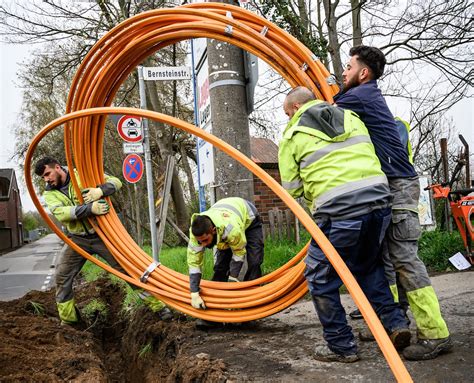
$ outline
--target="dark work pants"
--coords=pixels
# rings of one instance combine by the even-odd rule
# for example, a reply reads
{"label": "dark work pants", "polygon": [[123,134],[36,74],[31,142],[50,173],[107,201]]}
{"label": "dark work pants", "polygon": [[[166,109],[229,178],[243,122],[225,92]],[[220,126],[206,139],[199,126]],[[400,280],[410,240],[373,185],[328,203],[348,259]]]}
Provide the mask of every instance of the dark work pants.
{"label": "dark work pants", "polygon": [[[57,262],[55,274],[56,290],[56,301],[60,303],[68,301],[73,298],[73,283],[74,279],[80,271],[85,263],[86,259],[67,245],[64,245]],[[73,235],[69,238],[84,250],[91,254],[96,254],[103,258],[107,263],[115,269],[121,272],[126,273],[107,248],[104,243],[98,235],[80,236]]]}
{"label": "dark work pants", "polygon": [[[408,324],[399,305],[394,302],[388,283],[384,275],[384,269],[382,259],[381,244],[390,221],[391,216],[390,209],[380,209],[364,215],[347,220],[333,221],[329,219],[319,223],[320,228],[330,241],[353,274],[386,329],[390,333],[399,328],[407,328]],[[342,281],[315,241],[312,240],[306,260],[306,265],[305,275],[316,311],[323,327],[323,335],[332,351],[345,355],[357,353],[357,347],[351,328],[347,323],[345,311],[340,301],[339,289],[342,285]]]}
{"label": "dark work pants", "polygon": [[[256,216],[254,220],[246,230],[245,234],[247,242],[246,249],[247,254],[246,256],[248,267],[247,271],[244,277],[244,281],[254,280],[262,276],[261,265],[263,263],[264,251],[263,228],[260,216]],[[223,250],[217,250],[215,259],[213,281],[220,281],[227,282],[229,274],[232,257],[232,252],[230,248]]]}

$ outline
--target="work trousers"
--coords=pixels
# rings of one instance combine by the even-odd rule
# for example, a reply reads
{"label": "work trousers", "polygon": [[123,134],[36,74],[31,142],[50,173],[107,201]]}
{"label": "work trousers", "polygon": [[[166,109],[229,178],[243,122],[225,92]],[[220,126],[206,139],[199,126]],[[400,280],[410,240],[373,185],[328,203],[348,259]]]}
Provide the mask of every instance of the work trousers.
{"label": "work trousers", "polygon": [[[256,279],[262,276],[261,266],[263,262],[264,254],[264,245],[262,221],[259,215],[257,215],[254,220],[245,231],[246,241],[247,239],[246,251],[247,270],[242,280],[247,281]],[[232,250],[230,248],[223,250],[217,250],[215,256],[213,281],[220,281],[227,282],[230,271],[230,266],[232,258]]]}
{"label": "work trousers", "polygon": [[[85,263],[86,259],[66,244],[61,251],[56,267],[55,275],[56,287],[56,302],[60,303],[69,301],[73,299],[73,283],[74,279],[80,271]],[[70,239],[84,250],[91,254],[96,254],[103,258],[110,266],[119,271],[125,273],[124,269],[120,265],[114,258],[98,235],[93,234],[86,236],[81,236],[71,235]]]}
{"label": "work trousers", "polygon": [[449,332],[441,313],[438,300],[433,288],[425,266],[418,256],[418,240],[421,234],[421,228],[417,211],[420,189],[418,177],[411,178],[398,178],[388,180],[393,197],[392,218],[385,240],[383,257],[386,277],[396,298],[400,296],[402,302],[405,294],[417,325],[418,337],[424,339],[440,339],[449,336]]}
{"label": "work trousers", "polygon": [[[375,210],[370,213],[346,220],[332,220],[328,218],[318,222],[320,228],[330,241],[353,274],[377,314],[388,333],[401,328],[407,328],[408,324],[399,305],[395,303],[384,274],[381,246],[387,228],[390,222],[391,213],[389,208]],[[330,349],[338,354],[347,355],[357,353],[357,347],[351,328],[347,323],[345,310],[341,304],[339,290],[343,282],[313,238],[307,255],[305,275],[315,308],[323,328],[323,335]]]}

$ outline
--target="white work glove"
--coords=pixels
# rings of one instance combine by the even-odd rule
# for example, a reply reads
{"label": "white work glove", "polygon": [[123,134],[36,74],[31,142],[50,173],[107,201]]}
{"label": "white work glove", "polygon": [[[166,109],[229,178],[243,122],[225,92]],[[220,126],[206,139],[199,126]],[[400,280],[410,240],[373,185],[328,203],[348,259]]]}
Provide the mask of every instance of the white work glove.
{"label": "white work glove", "polygon": [[231,276],[228,277],[228,282],[240,282],[239,279]]}
{"label": "white work glove", "polygon": [[204,302],[199,293],[200,292],[191,292],[191,303],[194,308],[199,309],[206,309],[205,303]]}
{"label": "white work glove", "polygon": [[86,188],[81,191],[82,196],[84,200],[84,203],[90,203],[98,200],[103,196],[103,192],[101,188]]}
{"label": "white work glove", "polygon": [[97,200],[99,201],[94,201],[92,204],[92,213],[95,215],[103,215],[108,213],[110,208],[109,204],[104,200]]}

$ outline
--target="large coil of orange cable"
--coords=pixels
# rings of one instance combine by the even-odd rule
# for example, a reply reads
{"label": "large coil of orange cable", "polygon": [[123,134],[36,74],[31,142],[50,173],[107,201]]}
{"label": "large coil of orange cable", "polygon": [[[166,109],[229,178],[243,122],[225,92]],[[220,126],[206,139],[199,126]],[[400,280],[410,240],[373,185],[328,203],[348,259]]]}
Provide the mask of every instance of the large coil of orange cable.
{"label": "large coil of orange cable", "polygon": [[[89,52],[80,66],[72,83],[67,105],[66,115],[51,122],[32,141],[26,157],[25,172],[28,189],[38,210],[53,229],[66,243],[88,259],[129,282],[146,289],[170,306],[192,316],[212,321],[239,322],[263,318],[285,309],[303,296],[307,290],[303,275],[304,265],[303,260],[307,246],[285,265],[272,273],[253,281],[237,283],[201,281],[201,292],[208,310],[196,310],[190,304],[188,277],[161,265],[152,272],[145,285],[138,280],[151,262],[150,258],[133,240],[124,228],[114,210],[93,222],[95,229],[113,255],[129,275],[121,274],[82,250],[56,228],[40,204],[31,180],[31,160],[35,149],[43,137],[54,128],[66,123],[65,138],[68,168],[77,168],[82,185],[94,186],[104,181],[102,145],[107,114],[127,114],[147,118],[173,126],[204,139],[237,160],[269,186],[288,206],[317,242],[337,271],[366,320],[392,370],[399,381],[407,382],[411,379],[386,333],[358,284],[341,258],[313,221],[276,181],[249,159],[221,140],[194,126],[169,116],[154,112],[136,109],[111,107],[117,90],[130,73],[147,57],[159,49],[186,39],[202,37],[212,38],[233,44],[254,54],[267,62],[292,86],[302,85],[310,88],[320,98],[331,102],[337,88],[327,84],[329,73],[310,51],[296,39],[263,18],[241,8],[219,3],[197,3],[170,9],[161,9],[142,13],[123,22],[100,39]],[[71,178],[77,194],[81,195],[77,180],[71,172]]]}

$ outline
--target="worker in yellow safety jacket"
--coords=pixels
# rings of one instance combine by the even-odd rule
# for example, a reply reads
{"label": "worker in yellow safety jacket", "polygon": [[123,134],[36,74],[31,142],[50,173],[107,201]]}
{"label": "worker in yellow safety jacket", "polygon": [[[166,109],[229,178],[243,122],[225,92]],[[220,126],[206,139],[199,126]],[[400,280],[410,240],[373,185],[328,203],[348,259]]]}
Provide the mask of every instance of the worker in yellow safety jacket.
{"label": "worker in yellow safety jacket", "polygon": [[[90,254],[96,254],[103,258],[110,266],[123,273],[127,273],[115,259],[89,222],[88,218],[107,214],[110,208],[104,197],[112,195],[122,187],[122,183],[118,178],[106,175],[104,184],[91,188],[81,189],[84,202],[82,205],[76,194],[67,168],[62,166],[55,158],[45,157],[35,163],[35,174],[41,177],[46,183],[45,191],[43,197],[50,211],[66,228],[68,237],[75,243]],[[59,316],[62,323],[72,325],[78,324],[80,320],[80,313],[76,307],[73,292],[73,283],[76,276],[80,271],[87,260],[66,244],[59,254],[55,270],[56,300]],[[144,293],[143,298],[148,299],[148,294]],[[165,306],[160,302],[161,308]]]}
{"label": "worker in yellow safety jacket", "polygon": [[[355,277],[382,322],[396,348],[401,349],[409,345],[411,336],[407,322],[399,305],[395,302],[384,274],[382,259],[382,242],[391,217],[390,206],[391,198],[388,184],[364,123],[353,112],[336,107],[316,99],[308,88],[298,87],[288,93],[284,103],[284,110],[290,119],[279,145],[279,167],[283,187],[295,198],[304,197],[320,229],[328,238]],[[321,361],[353,362],[358,360],[357,347],[351,328],[347,323],[345,311],[340,301],[339,291],[342,281],[321,249],[313,238],[305,260],[306,266],[305,275],[316,311],[323,327],[324,338],[328,344],[316,346],[313,357]]]}
{"label": "worker in yellow safety jacket", "polygon": [[220,200],[206,211],[193,215],[191,219],[190,238],[187,251],[187,261],[189,269],[191,299],[192,307],[205,310],[206,306],[199,292],[199,288],[202,274],[202,268],[205,249],[216,247],[213,281],[232,282],[238,282],[239,275],[246,259],[248,267],[243,279],[245,281],[257,279],[262,275],[261,269],[264,253],[264,247],[262,221],[254,205],[245,199],[233,197]]}

